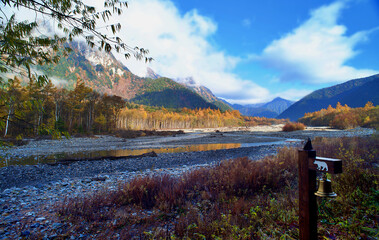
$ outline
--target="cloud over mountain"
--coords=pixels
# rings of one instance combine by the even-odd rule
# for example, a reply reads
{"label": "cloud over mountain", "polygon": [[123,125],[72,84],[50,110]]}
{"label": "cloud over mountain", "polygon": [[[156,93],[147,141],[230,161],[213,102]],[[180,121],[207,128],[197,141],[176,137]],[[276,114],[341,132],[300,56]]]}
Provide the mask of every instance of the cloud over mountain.
{"label": "cloud over mountain", "polygon": [[[232,72],[233,70],[240,61],[239,57],[234,57],[215,47],[212,41],[212,36],[217,30],[217,25],[212,19],[202,15],[197,10],[193,10],[182,14],[172,2],[161,0],[140,0],[136,1],[130,0],[128,8],[119,20],[122,24],[122,29],[121,36],[126,42],[147,48],[154,60],[149,66],[160,75],[172,78],[178,78],[193,77],[196,81],[212,90],[216,95],[226,99],[239,99],[248,102],[257,102],[267,98],[268,90],[250,81],[241,78]],[[146,72],[146,64],[129,59],[123,62],[133,72],[140,76],[144,76]]]}

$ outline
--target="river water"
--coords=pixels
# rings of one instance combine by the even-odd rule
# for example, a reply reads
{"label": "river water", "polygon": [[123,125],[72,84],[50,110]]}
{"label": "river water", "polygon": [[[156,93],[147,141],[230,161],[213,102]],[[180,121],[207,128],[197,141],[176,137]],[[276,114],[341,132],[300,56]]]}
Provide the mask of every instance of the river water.
{"label": "river water", "polygon": [[62,153],[46,155],[35,155],[24,157],[11,157],[13,158],[5,157],[4,159],[0,159],[0,167],[3,167],[13,165],[34,165],[48,163],[54,163],[63,159],[80,159],[100,157],[111,156],[117,157],[126,156],[134,156],[143,154],[148,153],[153,151],[158,154],[163,153],[176,153],[185,152],[206,151],[226,149],[263,146],[272,145],[282,145],[286,143],[293,142],[302,141],[298,139],[287,139],[285,140],[281,140],[269,142],[243,143],[222,143],[200,144],[194,144],[182,146],[154,148],[132,149],[107,150],[99,151],[88,151],[76,153]]}

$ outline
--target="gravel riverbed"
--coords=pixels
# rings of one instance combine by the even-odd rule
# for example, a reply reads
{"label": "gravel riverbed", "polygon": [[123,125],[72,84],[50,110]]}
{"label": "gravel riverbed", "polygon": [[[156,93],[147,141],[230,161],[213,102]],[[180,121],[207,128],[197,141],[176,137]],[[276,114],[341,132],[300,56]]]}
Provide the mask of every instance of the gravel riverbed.
{"label": "gravel riverbed", "polygon": [[[174,137],[150,137],[135,139],[125,139],[108,136],[99,136],[95,138],[81,138],[65,139],[60,141],[54,140],[31,141],[26,145],[9,149],[0,153],[3,156],[25,156],[66,152],[73,152],[130,148],[176,147],[188,144],[245,142],[246,143],[266,142],[266,145],[198,152],[161,153],[154,157],[147,157],[113,160],[74,162],[70,164],[53,166],[45,164],[18,166],[11,166],[0,168],[0,239],[23,239],[38,233],[46,239],[53,239],[69,229],[70,225],[59,220],[54,211],[54,206],[68,197],[81,196],[103,189],[115,189],[120,182],[124,182],[136,176],[145,176],[151,174],[170,174],[176,176],[190,170],[218,163],[223,160],[246,156],[253,160],[258,160],[268,155],[275,154],[279,146],[288,145],[300,147],[302,143],[290,141],[279,144],[272,144],[273,140],[296,139],[304,140],[308,137],[322,136],[326,137],[359,136],[367,136],[373,134],[375,130],[358,128],[350,131],[334,131],[314,129],[306,131],[287,133],[272,131],[268,132],[252,131],[211,132],[186,134]],[[91,238],[78,233],[72,233],[70,239]]]}

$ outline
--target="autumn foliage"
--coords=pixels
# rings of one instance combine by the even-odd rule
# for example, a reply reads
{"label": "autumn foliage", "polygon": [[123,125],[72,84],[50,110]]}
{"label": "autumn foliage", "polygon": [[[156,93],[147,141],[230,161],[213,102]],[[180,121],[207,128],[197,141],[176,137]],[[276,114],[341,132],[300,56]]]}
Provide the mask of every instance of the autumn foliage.
{"label": "autumn foliage", "polygon": [[286,124],[285,124],[282,129],[282,131],[287,132],[295,131],[299,130],[303,130],[305,129],[305,125],[303,123],[291,122]]}
{"label": "autumn foliage", "polygon": [[48,135],[59,138],[62,133],[68,133],[72,134],[79,133],[108,132],[116,128],[116,121],[120,111],[127,103],[121,98],[117,96],[101,95],[90,88],[85,86],[84,82],[79,79],[73,90],[68,90],[55,87],[50,81],[46,84],[42,86],[32,79],[25,87],[18,78],[10,80],[0,88],[1,97],[0,100],[0,128],[4,137],[8,136],[15,136],[20,137],[31,136]]}
{"label": "autumn foliage", "polygon": [[137,105],[132,108],[126,107],[121,110],[117,127],[120,129],[179,129],[198,128],[207,127],[242,126],[244,122],[243,118],[238,111],[229,111],[221,112],[220,110],[206,109],[189,109],[185,108],[174,111],[163,108],[154,108]]}
{"label": "autumn foliage", "polygon": [[85,85],[83,81],[79,79],[72,90],[58,88],[50,82],[42,86],[32,79],[26,87],[17,77],[0,87],[0,130],[3,136],[18,137],[48,135],[58,138],[64,133],[77,134],[110,133],[120,130],[150,130],[175,129],[230,127],[246,127],[260,125],[268,125],[281,123],[285,120],[279,120],[266,118],[242,116],[239,111],[233,110],[221,111],[217,109],[190,109],[186,108],[178,109],[167,109],[163,107],[154,107],[141,105],[128,102],[120,97],[105,94],[101,95]]}
{"label": "autumn foliage", "polygon": [[346,105],[342,106],[339,102],[334,109],[331,105],[326,109],[322,109],[318,111],[311,113],[307,113],[298,121],[307,125],[316,126],[329,126],[335,128],[341,129],[345,129],[354,128],[359,126],[366,127],[379,128],[379,106],[375,106],[369,101],[364,107],[356,108],[351,108]]}
{"label": "autumn foliage", "polygon": [[174,109],[169,110],[165,108],[156,108],[140,105],[130,105],[121,110],[117,123],[117,129],[132,129],[136,130],[143,129],[178,129],[201,128],[232,127],[264,125],[268,125],[282,123],[284,120],[279,120],[260,117],[250,117],[242,116],[239,111],[234,110],[232,111],[227,110],[223,112],[217,109],[216,110],[208,108],[206,109],[191,109],[185,108],[173,110]]}

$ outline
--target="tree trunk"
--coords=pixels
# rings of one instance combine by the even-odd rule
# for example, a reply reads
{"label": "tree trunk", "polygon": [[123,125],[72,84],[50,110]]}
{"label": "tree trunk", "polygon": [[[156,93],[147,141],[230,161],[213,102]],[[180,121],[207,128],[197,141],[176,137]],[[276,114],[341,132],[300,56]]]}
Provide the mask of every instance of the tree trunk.
{"label": "tree trunk", "polygon": [[5,132],[4,133],[4,137],[6,137],[8,130],[9,122],[11,114],[11,109],[10,107],[8,114],[6,122]]}

